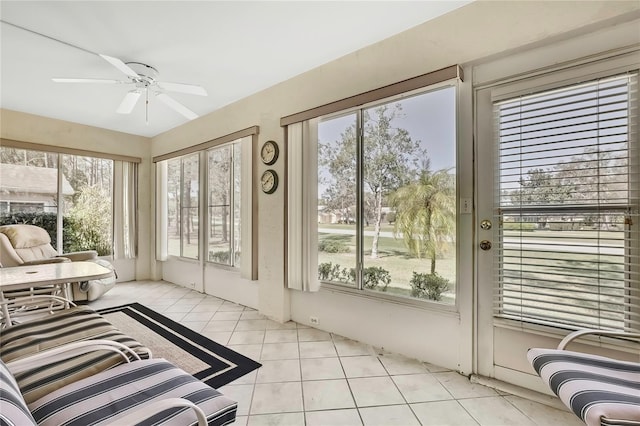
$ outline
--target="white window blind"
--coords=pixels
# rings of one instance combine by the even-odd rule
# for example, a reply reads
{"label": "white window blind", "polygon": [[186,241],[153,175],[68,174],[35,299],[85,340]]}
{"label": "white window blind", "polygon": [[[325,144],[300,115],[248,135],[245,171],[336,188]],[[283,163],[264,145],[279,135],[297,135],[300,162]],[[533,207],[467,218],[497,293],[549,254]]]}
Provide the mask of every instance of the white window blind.
{"label": "white window blind", "polygon": [[625,74],[509,99],[494,103],[495,132],[497,136],[496,199],[497,220],[496,281],[494,312],[498,317],[570,328],[591,327],[607,329],[640,329],[639,253],[638,210],[640,193],[638,133],[637,73]]}

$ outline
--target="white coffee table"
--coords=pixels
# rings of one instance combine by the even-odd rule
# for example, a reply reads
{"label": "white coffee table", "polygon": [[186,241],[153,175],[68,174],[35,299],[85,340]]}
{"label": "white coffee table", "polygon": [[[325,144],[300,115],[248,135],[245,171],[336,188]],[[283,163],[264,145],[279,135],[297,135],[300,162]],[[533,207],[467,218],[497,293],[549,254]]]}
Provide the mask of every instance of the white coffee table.
{"label": "white coffee table", "polygon": [[92,262],[66,262],[62,263],[57,263],[37,265],[0,268],[0,305],[6,327],[11,327],[11,322],[10,313],[7,304],[8,300],[5,297],[5,291],[24,290],[34,287],[43,286],[58,286],[62,291],[66,298],[70,299],[69,288],[69,283],[79,282],[100,279],[109,277],[113,275],[112,271],[104,267]]}

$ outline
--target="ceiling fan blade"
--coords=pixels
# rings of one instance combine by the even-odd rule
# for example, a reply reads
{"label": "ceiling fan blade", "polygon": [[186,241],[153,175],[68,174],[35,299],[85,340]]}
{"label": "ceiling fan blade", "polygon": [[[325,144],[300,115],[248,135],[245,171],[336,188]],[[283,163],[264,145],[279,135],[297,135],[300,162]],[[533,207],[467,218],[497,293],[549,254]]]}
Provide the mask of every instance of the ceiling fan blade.
{"label": "ceiling fan blade", "polygon": [[60,83],[94,83],[107,84],[124,83],[116,80],[106,79],[93,79],[73,78],[52,78],[52,81]]}
{"label": "ceiling fan blade", "polygon": [[116,68],[128,76],[137,78],[138,74],[121,60],[117,58],[108,56],[107,55],[99,54],[101,57],[111,64]]}
{"label": "ceiling fan blade", "polygon": [[207,91],[202,87],[197,85],[185,84],[181,83],[161,82],[160,81],[156,83],[162,89],[170,91],[203,96],[208,96]]}
{"label": "ceiling fan blade", "polygon": [[184,116],[185,117],[191,121],[199,116],[193,112],[183,105],[167,95],[163,93],[160,93],[155,96],[168,106]]}
{"label": "ceiling fan blade", "polygon": [[141,94],[139,90],[135,90],[127,93],[116,111],[118,113],[123,114],[127,114],[131,113],[137,102]]}

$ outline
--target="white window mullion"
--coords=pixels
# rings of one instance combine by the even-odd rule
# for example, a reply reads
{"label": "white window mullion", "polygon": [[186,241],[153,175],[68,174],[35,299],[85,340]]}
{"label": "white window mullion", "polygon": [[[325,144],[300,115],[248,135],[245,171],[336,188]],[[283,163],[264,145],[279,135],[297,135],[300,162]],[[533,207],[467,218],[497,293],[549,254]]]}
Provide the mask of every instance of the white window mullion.
{"label": "white window mullion", "polygon": [[64,252],[63,248],[64,236],[64,226],[63,222],[64,218],[64,202],[65,202],[63,194],[63,155],[58,153],[57,158],[57,206],[56,229],[57,238],[56,243],[56,248],[57,252],[62,254]]}

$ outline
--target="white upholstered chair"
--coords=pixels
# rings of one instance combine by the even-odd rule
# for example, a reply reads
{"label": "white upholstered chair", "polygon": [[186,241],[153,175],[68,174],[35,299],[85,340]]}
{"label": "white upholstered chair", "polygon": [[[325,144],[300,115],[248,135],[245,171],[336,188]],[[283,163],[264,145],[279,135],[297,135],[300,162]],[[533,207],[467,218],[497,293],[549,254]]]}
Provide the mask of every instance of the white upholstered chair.
{"label": "white upholstered chair", "polygon": [[577,338],[588,335],[623,338],[630,342],[636,342],[634,347],[640,357],[640,334],[636,333],[586,329],[571,333],[562,340],[557,349],[533,348],[528,351],[528,358],[535,371],[568,408],[588,426],[640,426],[640,362],[624,361],[585,353],[566,350],[567,345]]}
{"label": "white upholstered chair", "polygon": [[[51,246],[51,239],[46,230],[37,226],[25,224],[0,225],[0,266],[5,267],[23,266],[39,264],[75,261],[92,261],[113,270],[112,265],[108,262],[98,258],[96,251],[92,250],[60,254]],[[115,278],[93,281],[86,283],[73,283],[72,288],[74,300],[95,300],[112,288],[115,284]]]}

